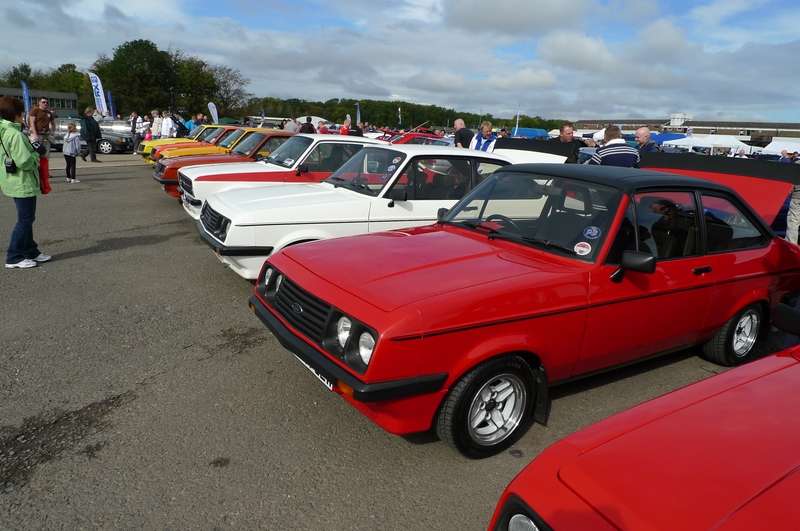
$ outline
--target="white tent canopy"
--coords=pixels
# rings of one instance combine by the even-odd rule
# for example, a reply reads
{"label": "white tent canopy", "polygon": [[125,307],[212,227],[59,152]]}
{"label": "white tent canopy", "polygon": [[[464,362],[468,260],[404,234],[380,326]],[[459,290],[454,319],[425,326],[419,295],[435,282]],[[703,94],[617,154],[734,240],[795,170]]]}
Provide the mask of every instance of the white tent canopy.
{"label": "white tent canopy", "polygon": [[764,148],[765,149],[761,152],[765,154],[780,155],[783,150],[791,153],[794,152],[800,152],[800,137],[796,140],[774,140]]}
{"label": "white tent canopy", "polygon": [[[330,123],[330,121],[324,118],[316,116],[311,116],[311,122],[314,127],[318,128],[321,121],[328,123]],[[297,122],[301,124],[301,125],[306,122],[306,116],[301,116],[296,118]]]}
{"label": "white tent canopy", "polygon": [[696,148],[728,148],[734,151],[738,151],[743,149],[745,153],[751,153],[752,147],[730,135],[691,135],[684,138],[664,142],[662,145],[678,147],[689,149]]}

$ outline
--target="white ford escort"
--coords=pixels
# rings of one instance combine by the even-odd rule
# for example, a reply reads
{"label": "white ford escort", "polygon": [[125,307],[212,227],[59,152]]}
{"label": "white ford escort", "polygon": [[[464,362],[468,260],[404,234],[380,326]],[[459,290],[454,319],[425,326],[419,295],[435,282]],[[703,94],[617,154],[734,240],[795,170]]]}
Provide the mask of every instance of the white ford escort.
{"label": "white ford escort", "polygon": [[[392,145],[388,146],[368,146],[358,152],[337,171],[321,183],[303,183],[224,191],[207,197],[202,209],[198,230],[222,262],[246,279],[256,279],[264,260],[271,254],[287,246],[317,240],[429,224],[436,222],[438,209],[451,207],[484,178],[499,168],[512,163],[509,157],[467,149],[423,145]],[[527,152],[525,162],[551,160],[541,153]],[[523,152],[518,152],[513,162],[523,162]]]}
{"label": "white ford escort", "polygon": [[179,170],[178,176],[183,206],[187,213],[195,220],[199,219],[203,201],[210,195],[219,191],[234,188],[249,188],[265,186],[277,183],[319,182],[328,177],[353,155],[365,145],[386,145],[386,142],[362,137],[325,134],[302,134],[291,137],[273,152],[264,161],[189,166]]}

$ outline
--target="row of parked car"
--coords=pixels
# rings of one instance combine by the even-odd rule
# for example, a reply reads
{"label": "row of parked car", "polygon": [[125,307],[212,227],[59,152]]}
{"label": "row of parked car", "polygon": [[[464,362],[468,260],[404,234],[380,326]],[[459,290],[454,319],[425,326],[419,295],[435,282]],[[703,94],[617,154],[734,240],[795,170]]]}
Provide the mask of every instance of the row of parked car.
{"label": "row of parked car", "polygon": [[[740,366],[759,357],[759,346],[773,322],[800,333],[800,319],[786,304],[800,289],[800,248],[778,237],[781,208],[800,174],[759,161],[716,161],[681,155],[642,156],[645,170],[565,164],[557,142],[499,140],[493,153],[338,135],[292,135],[276,130],[205,126],[188,138],[143,143],[140,153],[154,165],[154,177],[196,222],[201,237],[232,271],[255,282],[248,306],[286,349],[324,385],[391,434],[404,435],[431,431],[468,458],[486,458],[511,446],[535,423],[546,425],[550,412],[549,388],[557,384],[699,344],[708,360],[723,366]],[[800,485],[800,424],[794,416],[800,349],[790,349],[657,399],[578,432],[549,448],[512,482],[501,497],[490,529],[499,529],[797,528],[800,514],[790,498]]]}

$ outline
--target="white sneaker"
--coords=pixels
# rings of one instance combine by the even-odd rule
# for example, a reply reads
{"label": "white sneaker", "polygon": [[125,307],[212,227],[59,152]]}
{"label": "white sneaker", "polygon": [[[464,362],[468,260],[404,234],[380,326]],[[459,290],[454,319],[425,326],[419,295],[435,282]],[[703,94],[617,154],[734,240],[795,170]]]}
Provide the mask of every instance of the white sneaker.
{"label": "white sneaker", "polygon": [[39,264],[34,260],[29,259],[25,259],[17,263],[11,264],[6,263],[5,266],[6,269],[20,268],[23,269],[36,267]]}
{"label": "white sneaker", "polygon": [[81,181],[77,179],[72,179],[72,181],[70,182],[75,183],[80,183]]}
{"label": "white sneaker", "polygon": [[33,259],[35,262],[40,263],[47,262],[51,260],[52,256],[41,253],[38,256]]}

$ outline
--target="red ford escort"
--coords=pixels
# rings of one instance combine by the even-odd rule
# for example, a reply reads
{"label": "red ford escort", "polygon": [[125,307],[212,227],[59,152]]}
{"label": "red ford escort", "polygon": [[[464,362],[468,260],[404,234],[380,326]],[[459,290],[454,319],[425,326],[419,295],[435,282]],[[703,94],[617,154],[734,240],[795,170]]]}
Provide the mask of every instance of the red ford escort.
{"label": "red ford escort", "polygon": [[575,165],[517,165],[500,169],[484,181],[432,226],[323,241],[288,248],[268,259],[255,286],[250,306],[279,340],[329,389],[336,392],[391,434],[410,434],[435,428],[438,436],[468,457],[488,457],[514,443],[534,421],[545,423],[550,412],[549,385],[702,343],[707,359],[726,366],[749,362],[766,327],[771,308],[800,287],[800,248],[776,237],[767,224],[734,191],[718,183],[645,170]]}
{"label": "red ford escort", "polygon": [[[800,505],[796,502],[800,487],[800,424],[796,413],[800,407],[800,348],[796,347],[660,397],[600,422],[567,437],[549,447],[511,482],[501,497],[489,528],[494,531],[573,529],[587,530],[642,529],[797,530],[800,526]],[[800,332],[800,322],[795,315],[792,332]]]}

